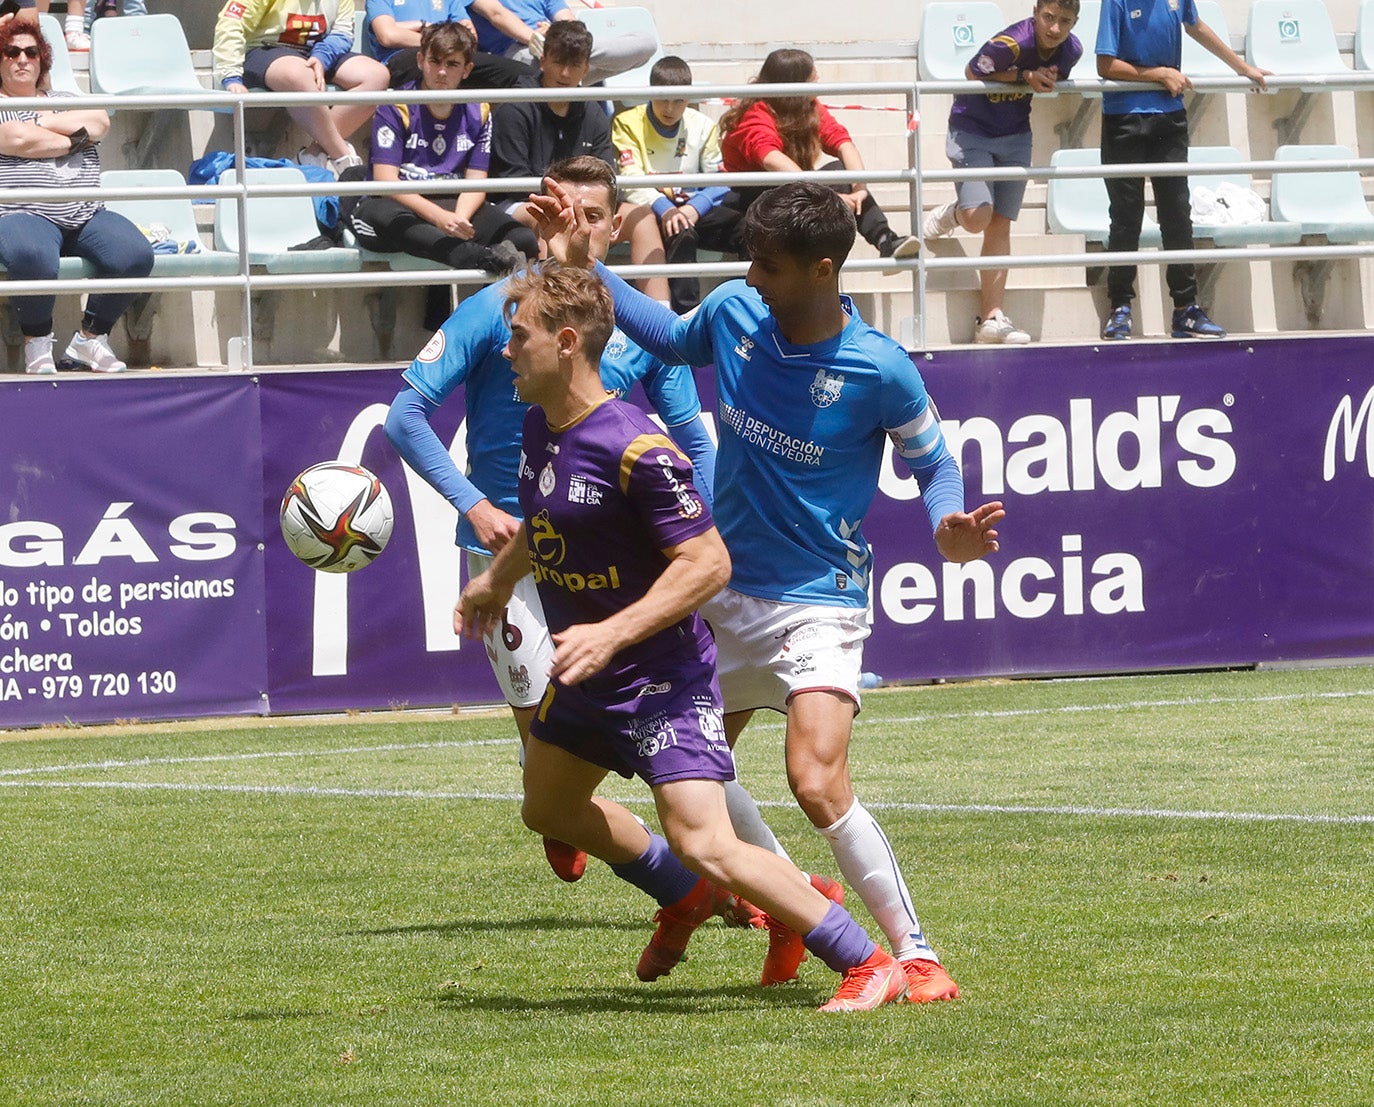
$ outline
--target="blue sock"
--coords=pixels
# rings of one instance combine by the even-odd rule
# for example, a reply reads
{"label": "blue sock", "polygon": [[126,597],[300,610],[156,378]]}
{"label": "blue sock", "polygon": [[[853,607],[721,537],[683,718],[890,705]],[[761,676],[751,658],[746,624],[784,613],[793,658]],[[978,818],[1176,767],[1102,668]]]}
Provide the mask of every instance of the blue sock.
{"label": "blue sock", "polygon": [[866,932],[840,904],[831,903],[826,915],[814,929],[803,936],[803,945],[836,972],[842,973],[866,960],[877,948]]}
{"label": "blue sock", "polygon": [[615,875],[637,887],[653,898],[662,906],[668,906],[679,901],[689,893],[698,881],[698,876],[687,869],[671,851],[665,839],[651,832],[649,846],[641,856],[631,863],[609,866]]}

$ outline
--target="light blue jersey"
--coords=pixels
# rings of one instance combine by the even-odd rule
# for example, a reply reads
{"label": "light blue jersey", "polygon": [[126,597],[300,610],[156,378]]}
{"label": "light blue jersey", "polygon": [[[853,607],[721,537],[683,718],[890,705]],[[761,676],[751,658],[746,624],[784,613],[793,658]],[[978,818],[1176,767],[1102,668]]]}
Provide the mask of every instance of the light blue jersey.
{"label": "light blue jersey", "polygon": [[[402,375],[408,387],[396,398],[386,424],[387,435],[404,459],[460,511],[456,542],[465,549],[486,553],[464,514],[483,498],[519,519],[517,476],[522,427],[528,406],[517,397],[510,364],[502,354],[511,334],[504,315],[506,280],[489,285],[463,301]],[[633,344],[618,328],[612,335],[601,358],[601,378],[607,389],[622,397],[641,381],[651,405],[693,462],[703,486],[708,487],[714,459],[710,441],[700,429],[700,402],[690,369],[680,364],[668,366]],[[429,425],[427,417],[461,385],[464,389],[468,473],[461,474]]]}
{"label": "light blue jersey", "polygon": [[447,21],[459,21],[468,18],[466,0],[367,0],[366,6],[369,46],[373,57],[384,64],[398,51],[381,45],[371,27],[371,22],[379,16],[391,16],[398,23],[418,21],[425,23],[441,23]]}
{"label": "light blue jersey", "polygon": [[956,458],[947,449],[921,377],[901,346],[864,322],[846,296],[841,298],[849,321],[838,335],[814,346],[792,346],[782,337],[768,308],[754,290],[738,279],[719,286],[690,318],[679,319],[598,266],[615,298],[617,319],[634,339],[664,359],[716,365],[719,448],[713,511],[733,561],[732,589],[767,600],[848,607],[866,607],[872,554],[860,528],[877,489],[885,439],[890,438],[918,480],[932,527],[947,513],[963,510],[962,482]]}

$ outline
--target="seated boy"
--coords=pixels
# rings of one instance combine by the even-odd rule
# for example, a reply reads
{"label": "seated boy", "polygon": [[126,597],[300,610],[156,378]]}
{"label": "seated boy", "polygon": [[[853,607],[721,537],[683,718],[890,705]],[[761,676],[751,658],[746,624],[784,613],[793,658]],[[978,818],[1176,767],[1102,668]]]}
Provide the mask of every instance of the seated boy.
{"label": "seated boy", "polygon": [[[699,244],[729,252],[731,234],[740,217],[737,211],[723,212],[719,204],[729,190],[723,186],[693,188],[645,187],[628,190],[623,208],[623,236],[628,236],[633,264],[695,263]],[[715,173],[722,166],[719,138],[715,123],[699,110],[689,107],[687,99],[659,99],[620,112],[612,122],[612,139],[618,151],[620,173],[633,177],[662,173]],[[641,283],[641,289],[657,300],[669,302],[674,311],[684,315],[700,302],[700,281],[693,277],[649,278]],[[650,86],[684,86],[692,84],[692,70],[682,58],[669,55],[657,61],[649,76]]]}
{"label": "seated boy", "polygon": [[[947,155],[955,169],[1031,165],[1032,139],[1030,120],[1032,93],[1050,93],[1059,79],[1065,79],[1083,52],[1078,39],[1070,33],[1078,18],[1079,0],[1037,0],[1033,17],[1012,25],[984,44],[966,67],[965,78],[1017,86],[1005,93],[956,95],[948,124]],[[1006,256],[1010,251],[1010,229],[1020,210],[1026,186],[1025,180],[967,180],[956,183],[957,201],[933,210],[921,226],[925,239],[949,235],[959,228],[983,235],[982,256]],[[1031,335],[1015,326],[1002,310],[1008,270],[1001,268],[980,270],[981,308],[974,335],[976,343],[1026,344]]]}

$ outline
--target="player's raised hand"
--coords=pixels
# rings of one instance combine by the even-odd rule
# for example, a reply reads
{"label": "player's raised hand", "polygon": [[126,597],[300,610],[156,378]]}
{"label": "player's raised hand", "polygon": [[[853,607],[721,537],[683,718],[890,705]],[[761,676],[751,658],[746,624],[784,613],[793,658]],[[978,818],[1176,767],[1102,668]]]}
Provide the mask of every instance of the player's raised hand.
{"label": "player's raised hand", "polygon": [[995,501],[980,506],[971,512],[956,512],[944,516],[935,530],[935,541],[940,553],[949,561],[959,563],[977,560],[999,549],[997,525],[1005,516],[1002,503]]}
{"label": "player's raised hand", "polygon": [[580,199],[573,196],[562,184],[549,178],[544,178],[545,195],[530,195],[526,207],[527,212],[534,217],[538,232],[547,245],[549,254],[563,266],[587,268],[592,264],[590,245],[591,230]]}

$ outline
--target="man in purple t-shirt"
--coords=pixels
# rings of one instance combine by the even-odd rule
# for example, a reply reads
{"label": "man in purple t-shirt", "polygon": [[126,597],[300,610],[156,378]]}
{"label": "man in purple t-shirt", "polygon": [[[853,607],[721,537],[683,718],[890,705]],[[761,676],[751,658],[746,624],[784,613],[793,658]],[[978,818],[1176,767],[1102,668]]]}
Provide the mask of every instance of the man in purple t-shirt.
{"label": "man in purple t-shirt", "polygon": [[[362,198],[347,219],[362,245],[377,252],[404,252],[458,269],[478,269],[501,274],[539,253],[535,235],[487,199],[484,191],[427,194],[416,192]],[[429,182],[486,179],[490,165],[491,127],[487,105],[477,103],[380,104],[373,118],[370,173],[373,181],[415,181],[419,186]],[[477,42],[464,25],[450,22],[425,25],[417,58],[421,74],[420,89],[454,91],[471,70]]]}
{"label": "man in purple t-shirt", "polygon": [[[536,833],[570,843],[607,862],[616,874],[658,900],[657,929],[636,966],[640,980],[655,980],[677,965],[691,935],[727,893],[740,894],[802,936],[802,943],[845,979],[823,1011],[869,1010],[904,997],[908,988],[903,970],[838,903],[833,903],[785,858],[737,840],[730,823],[723,783],[734,778],[715,666],[715,645],[696,608],[729,580],[730,560],[708,508],[692,482],[690,461],[643,413],[606,392],[598,372],[600,353],[615,327],[612,297],[594,273],[538,265],[507,284],[511,336],[505,352],[512,364],[517,395],[532,406],[526,417],[519,472],[522,529],[462,591],[454,628],[474,639],[495,630],[517,581],[532,571],[555,646],[549,684],[531,726],[525,757],[523,820]],[[651,832],[625,808],[594,794],[611,771],[643,778],[651,787],[665,838]]]}
{"label": "man in purple t-shirt", "polygon": [[[949,121],[946,153],[956,169],[1030,165],[1032,149],[1030,118],[1032,93],[1052,92],[1057,81],[1066,77],[1083,52],[1078,39],[1070,33],[1078,18],[1079,0],[1038,0],[1032,17],[1010,26],[983,45],[966,67],[965,78],[1015,86],[1006,91],[955,96]],[[1018,217],[1026,186],[1025,180],[967,181],[956,184],[957,201],[933,210],[921,228],[926,239],[943,237],[960,228],[983,235],[983,256],[1006,256],[1010,251],[1010,226]],[[1031,336],[1015,327],[1003,310],[1007,269],[981,269],[981,310],[975,325],[974,342],[1025,344]]]}

